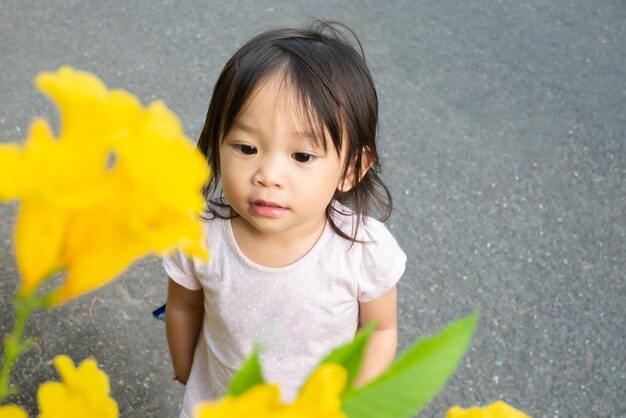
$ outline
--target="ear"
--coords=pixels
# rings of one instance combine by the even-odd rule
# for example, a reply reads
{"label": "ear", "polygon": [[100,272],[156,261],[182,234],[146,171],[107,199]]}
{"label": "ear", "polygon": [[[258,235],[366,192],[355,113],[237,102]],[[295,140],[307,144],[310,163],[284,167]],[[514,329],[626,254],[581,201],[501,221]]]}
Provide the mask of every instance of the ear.
{"label": "ear", "polygon": [[369,147],[365,146],[362,149],[361,164],[360,171],[358,179],[356,178],[355,173],[355,164],[351,164],[346,175],[340,182],[337,189],[341,192],[347,192],[356,186],[360,182],[367,172],[372,166],[374,162],[374,159],[371,151]]}

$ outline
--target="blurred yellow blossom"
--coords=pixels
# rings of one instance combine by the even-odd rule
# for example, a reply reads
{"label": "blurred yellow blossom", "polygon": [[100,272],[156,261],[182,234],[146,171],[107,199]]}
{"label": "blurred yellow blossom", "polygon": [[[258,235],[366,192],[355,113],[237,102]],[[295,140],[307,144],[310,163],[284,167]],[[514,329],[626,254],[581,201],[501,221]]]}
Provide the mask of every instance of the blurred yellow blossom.
{"label": "blurred yellow blossom", "polygon": [[277,386],[272,384],[256,385],[238,397],[227,396],[215,402],[202,402],[196,409],[194,417],[198,418],[245,418],[249,417],[262,418],[274,417],[283,407],[279,399],[279,390]]}
{"label": "blurred yellow blossom", "polygon": [[320,366],[311,376],[302,389],[298,397],[292,405],[288,406],[286,415],[281,415],[281,417],[313,417],[336,418],[345,418],[346,416],[341,410],[341,405],[340,396],[347,382],[347,373],[345,369],[339,365],[330,363]]}
{"label": "blurred yellow blossom", "polygon": [[22,276],[22,291],[30,294],[47,276],[65,270],[68,274],[56,297],[56,301],[64,301],[104,285],[137,259],[149,253],[163,254],[178,246],[192,256],[207,257],[198,216],[205,204],[200,191],[210,174],[203,157],[184,134],[179,120],[162,102],[156,101],[144,108],[134,96],[122,90],[110,90],[94,75],[64,67],[55,72],[40,74],[36,80],[37,87],[58,105],[62,121],[59,137],[55,138],[47,123],[41,119],[36,119],[24,144],[0,144],[0,200],[20,199],[21,205],[17,222],[15,242],[17,263]]}
{"label": "blurred yellow blossom", "polygon": [[347,383],[347,372],[341,366],[334,364],[325,364],[318,368],[304,385],[297,399],[291,404],[282,404],[279,399],[279,390],[277,386],[271,384],[257,385],[237,397],[228,396],[215,402],[205,402],[199,405],[195,412],[195,418],[246,418],[250,417],[261,418],[347,418],[341,410],[340,395]]}
{"label": "blurred yellow blossom", "polygon": [[38,400],[40,411],[40,418],[118,418],[117,402],[109,396],[109,380],[105,372],[99,369],[94,359],[85,359],[76,369],[70,357],[64,355],[60,355],[54,358],[54,363],[61,377],[63,382],[47,382],[41,385],[38,392]]}
{"label": "blurred yellow blossom", "polygon": [[0,418],[28,418],[28,414],[21,407],[13,405],[7,405],[5,406],[0,406]]}
{"label": "blurred yellow blossom", "polygon": [[457,406],[451,408],[447,413],[446,418],[530,418],[528,415],[514,408],[503,401],[497,401],[481,409],[475,406],[468,409],[463,409]]}

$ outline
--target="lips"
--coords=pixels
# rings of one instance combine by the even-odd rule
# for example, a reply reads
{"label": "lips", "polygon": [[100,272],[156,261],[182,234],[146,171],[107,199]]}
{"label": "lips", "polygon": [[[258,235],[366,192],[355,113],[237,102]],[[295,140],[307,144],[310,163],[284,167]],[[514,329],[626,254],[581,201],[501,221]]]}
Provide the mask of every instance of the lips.
{"label": "lips", "polygon": [[250,212],[255,215],[263,217],[272,217],[270,218],[278,217],[282,215],[288,211],[288,208],[284,207],[277,203],[269,201],[261,200],[256,200],[251,202],[249,206]]}
{"label": "lips", "polygon": [[283,208],[285,208],[284,207],[277,203],[276,203],[269,201],[261,200],[257,200],[251,203],[254,205],[270,207]]}

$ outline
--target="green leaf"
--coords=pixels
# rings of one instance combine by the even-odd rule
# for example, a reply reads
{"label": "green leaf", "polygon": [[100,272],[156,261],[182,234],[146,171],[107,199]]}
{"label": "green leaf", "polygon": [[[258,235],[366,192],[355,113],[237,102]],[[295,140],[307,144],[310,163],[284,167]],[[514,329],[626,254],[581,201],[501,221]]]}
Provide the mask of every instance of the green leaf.
{"label": "green leaf", "polygon": [[413,415],[429,402],[439,391],[456,368],[468,347],[480,315],[476,309],[472,314],[449,325],[436,336],[417,341],[396,360],[386,371],[373,381],[359,388],[346,391],[342,397],[342,408],[349,418],[403,418]]}
{"label": "green leaf", "polygon": [[257,384],[263,384],[265,381],[262,375],[259,357],[259,352],[258,347],[255,347],[251,355],[242,365],[238,371],[234,374],[227,392],[228,395],[234,396],[238,396]]}
{"label": "green leaf", "polygon": [[376,328],[376,324],[372,322],[360,330],[356,335],[352,342],[343,345],[336,348],[320,362],[321,364],[334,363],[338,364],[344,367],[348,373],[348,380],[345,388],[350,388],[354,380],[358,375],[367,343]]}

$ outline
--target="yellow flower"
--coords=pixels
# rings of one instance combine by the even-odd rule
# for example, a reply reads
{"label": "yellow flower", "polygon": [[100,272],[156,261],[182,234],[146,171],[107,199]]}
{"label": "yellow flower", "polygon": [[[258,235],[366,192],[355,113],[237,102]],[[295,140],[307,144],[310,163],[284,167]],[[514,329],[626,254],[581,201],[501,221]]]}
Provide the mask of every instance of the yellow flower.
{"label": "yellow flower", "polygon": [[263,385],[258,385],[253,387],[238,397],[227,396],[215,402],[203,402],[196,408],[194,417],[199,418],[246,418],[250,417],[261,418],[266,418],[275,417],[278,412],[284,408],[279,399],[279,390],[276,385],[268,384]]}
{"label": "yellow flower", "polygon": [[195,418],[246,418],[250,417],[261,418],[347,418],[341,410],[340,396],[346,384],[347,378],[347,372],[341,366],[334,364],[326,364],[319,367],[304,385],[297,399],[291,404],[282,404],[279,399],[279,390],[277,386],[271,384],[257,385],[237,397],[227,396],[215,402],[205,402],[200,404],[195,411]]}
{"label": "yellow flower", "polygon": [[0,200],[21,199],[21,207],[18,216],[15,241],[17,261],[22,277],[22,291],[30,294],[47,276],[60,271],[67,271],[67,277],[57,295],[57,301],[64,301],[104,285],[137,259],[149,253],[163,254],[178,246],[192,256],[207,257],[198,216],[204,203],[200,190],[210,174],[203,157],[184,134],[179,119],[161,102],[154,102],[144,108],[134,96],[122,90],[107,90],[104,84],[94,75],[64,67],[53,73],[43,73],[36,78],[36,86],[58,105],[62,119],[59,137],[55,138],[46,122],[40,119],[34,121],[24,145],[10,144],[0,145]]}
{"label": "yellow flower", "polygon": [[99,369],[94,359],[86,359],[76,368],[68,356],[60,355],[54,358],[54,364],[64,382],[47,382],[41,385],[38,392],[38,400],[40,411],[40,418],[118,418],[117,402],[109,396],[109,380],[105,372]]}
{"label": "yellow flower", "polygon": [[481,409],[475,406],[468,409],[463,409],[457,406],[451,408],[447,413],[446,418],[530,418],[528,415],[514,408],[503,401],[497,401]]}
{"label": "yellow flower", "polygon": [[346,418],[346,416],[341,410],[341,405],[340,396],[347,382],[347,373],[344,368],[336,364],[327,364],[319,367],[311,376],[304,386],[295,402],[286,408],[286,415],[279,415],[284,418],[291,417],[303,417]]}
{"label": "yellow flower", "polygon": [[7,405],[5,406],[0,406],[0,418],[28,418],[28,414],[21,407],[13,405]]}

